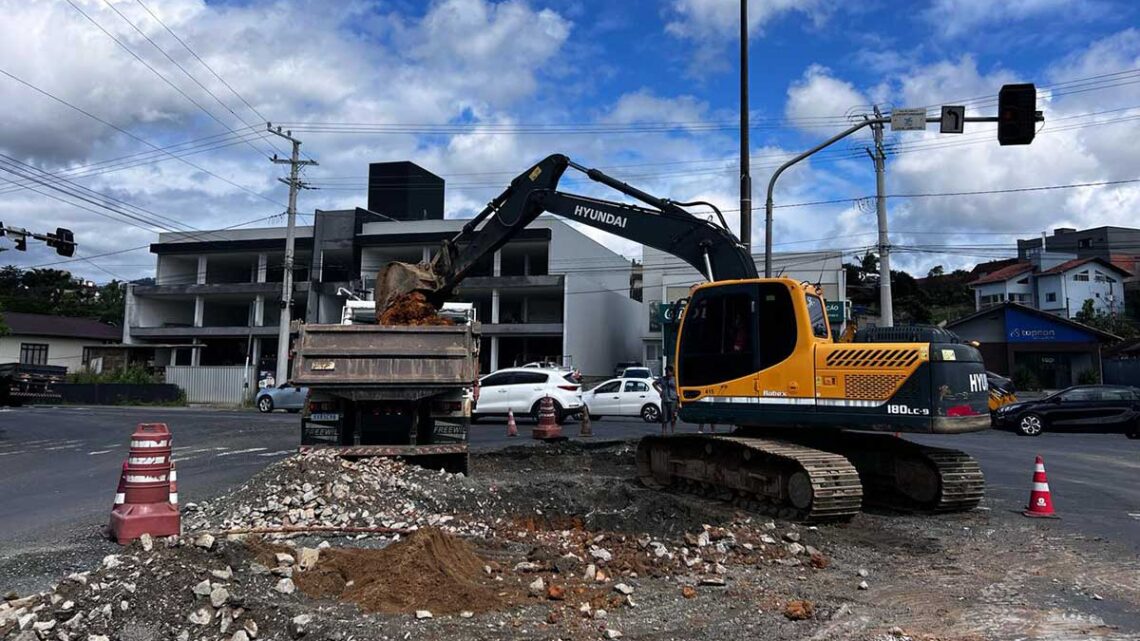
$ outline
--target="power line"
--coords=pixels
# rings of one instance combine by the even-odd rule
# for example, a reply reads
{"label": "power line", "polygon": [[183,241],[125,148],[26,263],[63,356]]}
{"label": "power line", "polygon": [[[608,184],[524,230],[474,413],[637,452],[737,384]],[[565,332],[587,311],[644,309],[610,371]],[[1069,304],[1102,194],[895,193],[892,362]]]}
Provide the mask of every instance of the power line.
{"label": "power line", "polygon": [[36,92],[76,111],[141,143],[206,174],[252,195],[282,207],[285,205],[219,175],[159,147],[149,141],[134,134],[60,98],[36,86],[5,70],[0,67],[0,74],[12,79]]}

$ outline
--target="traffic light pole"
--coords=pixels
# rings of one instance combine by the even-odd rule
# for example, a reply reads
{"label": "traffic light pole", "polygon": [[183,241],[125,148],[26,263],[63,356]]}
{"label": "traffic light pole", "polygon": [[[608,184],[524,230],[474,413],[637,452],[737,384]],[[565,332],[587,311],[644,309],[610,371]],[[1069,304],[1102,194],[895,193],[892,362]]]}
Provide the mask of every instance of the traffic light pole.
{"label": "traffic light pole", "polygon": [[[765,224],[767,232],[765,239],[765,267],[764,271],[766,279],[772,277],[772,234],[774,202],[773,197],[776,181],[785,170],[820,151],[868,126],[877,125],[881,126],[890,123],[891,119],[887,117],[868,118],[856,124],[823,142],[799,154],[778,167],[769,180],[765,208]],[[997,123],[1000,119],[996,116],[964,117],[963,122],[990,123]],[[941,124],[941,117],[926,118],[925,124]],[[1037,113],[1035,117],[1037,122],[1043,121],[1043,117]]]}

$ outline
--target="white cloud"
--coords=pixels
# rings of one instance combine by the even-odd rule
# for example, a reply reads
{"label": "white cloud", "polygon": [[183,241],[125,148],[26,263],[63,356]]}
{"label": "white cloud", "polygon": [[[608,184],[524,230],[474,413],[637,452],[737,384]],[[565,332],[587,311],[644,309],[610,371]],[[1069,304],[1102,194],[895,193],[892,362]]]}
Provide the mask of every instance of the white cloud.
{"label": "white cloud", "polygon": [[1052,15],[1069,21],[1100,14],[1104,9],[1102,3],[1093,1],[1074,2],[1070,0],[1006,0],[1002,2],[994,2],[990,0],[935,0],[924,13],[924,17],[935,29],[938,34],[945,38],[953,38],[969,35],[980,29],[1000,28],[1011,23]]}
{"label": "white cloud", "polygon": [[858,111],[868,111],[872,108],[871,101],[850,82],[834,77],[829,69],[815,63],[807,69],[800,80],[790,85],[787,92],[788,98],[785,107],[785,117],[790,121],[809,127],[813,120],[821,118],[833,118],[838,114],[846,114]]}

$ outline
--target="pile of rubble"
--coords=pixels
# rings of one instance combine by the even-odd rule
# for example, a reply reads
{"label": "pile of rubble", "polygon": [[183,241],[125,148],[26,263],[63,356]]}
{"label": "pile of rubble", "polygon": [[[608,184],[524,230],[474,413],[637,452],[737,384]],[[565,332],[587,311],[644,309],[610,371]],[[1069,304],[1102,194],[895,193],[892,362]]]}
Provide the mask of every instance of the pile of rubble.
{"label": "pile of rubble", "polygon": [[[712,602],[730,609],[742,597],[755,607],[756,594],[764,594],[763,610],[787,625],[804,620],[826,621],[837,609],[804,599],[801,584],[814,574],[832,572],[817,529],[754,519],[721,505],[641,489],[616,474],[628,474],[630,448],[622,446],[588,457],[570,452],[529,450],[518,458],[488,456],[499,469],[478,477],[429,471],[388,459],[343,460],[325,451],[294,456],[268,467],[231,494],[184,508],[184,536],[152,541],[147,536],[91,571],[72,575],[46,592],[0,604],[0,635],[24,641],[123,638],[250,640],[359,638],[360,616],[372,616],[369,638],[405,638],[410,630],[425,638],[467,638],[535,633],[566,638],[616,638],[660,626],[660,619],[681,612],[699,619]],[[535,484],[535,468],[559,477],[559,466],[576,466],[584,479],[558,484]],[[723,517],[701,524],[709,509]]]}
{"label": "pile of rubble", "polygon": [[482,536],[488,534],[489,527],[477,522],[457,521],[441,502],[439,488],[454,484],[456,492],[478,492],[474,485],[457,486],[465,480],[463,475],[429,471],[389,459],[375,458],[347,461],[326,450],[307,454],[291,457],[264,470],[234,492],[214,500],[187,504],[184,509],[183,525],[185,531],[213,531],[223,533],[253,533],[283,534],[302,531],[330,531],[368,533],[402,533],[426,526],[441,527],[452,533],[467,536]]}

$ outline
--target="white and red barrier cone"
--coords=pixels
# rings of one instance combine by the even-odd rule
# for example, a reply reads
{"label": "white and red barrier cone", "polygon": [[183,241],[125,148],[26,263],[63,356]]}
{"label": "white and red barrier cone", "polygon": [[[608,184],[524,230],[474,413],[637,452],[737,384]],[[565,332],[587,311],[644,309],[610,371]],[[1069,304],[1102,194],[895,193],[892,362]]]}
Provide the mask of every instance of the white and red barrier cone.
{"label": "white and red barrier cone", "polygon": [[517,437],[518,435],[517,425],[513,414],[513,410],[508,410],[507,433],[507,437]]}
{"label": "white and red barrier cone", "polygon": [[122,546],[138,538],[145,532],[156,538],[181,534],[180,514],[176,505],[171,505],[172,491],[171,435],[165,423],[139,424],[131,437],[128,458],[122,479],[122,503],[116,496],[116,504],[113,508],[110,521],[111,536]]}
{"label": "white and red barrier cone", "polygon": [[171,467],[169,475],[169,503],[177,509],[179,500],[178,497],[176,463],[171,459],[170,463]]}
{"label": "white and red barrier cone", "polygon": [[538,422],[532,431],[532,437],[537,440],[561,440],[562,436],[561,429],[557,422],[553,401],[548,395],[541,400],[539,405]]}
{"label": "white and red barrier cone", "polygon": [[1028,508],[1023,512],[1024,516],[1042,518],[1057,518],[1052,502],[1050,489],[1048,484],[1042,456],[1036,456],[1032,487]]}

